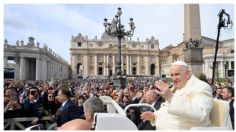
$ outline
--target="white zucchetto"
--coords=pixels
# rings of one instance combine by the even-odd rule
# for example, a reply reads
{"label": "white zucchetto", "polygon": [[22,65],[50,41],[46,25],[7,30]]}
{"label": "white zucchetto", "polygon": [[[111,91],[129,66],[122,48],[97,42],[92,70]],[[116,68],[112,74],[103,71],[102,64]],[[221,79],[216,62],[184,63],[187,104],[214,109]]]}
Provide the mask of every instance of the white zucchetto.
{"label": "white zucchetto", "polygon": [[176,61],[172,63],[171,66],[175,65],[184,66],[189,68],[188,64],[183,61]]}

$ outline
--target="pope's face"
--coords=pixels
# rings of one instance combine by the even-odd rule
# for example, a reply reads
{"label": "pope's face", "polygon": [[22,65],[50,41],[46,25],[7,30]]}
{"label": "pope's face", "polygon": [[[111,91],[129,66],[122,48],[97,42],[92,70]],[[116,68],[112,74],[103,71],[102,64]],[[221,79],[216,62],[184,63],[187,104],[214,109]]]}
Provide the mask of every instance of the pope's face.
{"label": "pope's face", "polygon": [[173,65],[172,67],[171,65],[170,72],[173,83],[174,86],[178,89],[183,88],[187,82],[187,81],[190,76],[190,72],[185,68],[183,66]]}

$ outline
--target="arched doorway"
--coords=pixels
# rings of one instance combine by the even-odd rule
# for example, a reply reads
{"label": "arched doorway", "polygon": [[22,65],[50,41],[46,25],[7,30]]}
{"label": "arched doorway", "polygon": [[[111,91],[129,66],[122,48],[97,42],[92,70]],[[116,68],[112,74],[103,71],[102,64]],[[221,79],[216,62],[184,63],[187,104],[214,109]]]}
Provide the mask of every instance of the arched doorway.
{"label": "arched doorway", "polygon": [[109,76],[112,76],[112,70],[109,70]]}
{"label": "arched doorway", "polygon": [[82,74],[80,73],[81,65],[83,64],[79,63],[77,65],[77,75],[78,75]]}
{"label": "arched doorway", "polygon": [[103,67],[99,67],[98,70],[98,75],[103,75]]}
{"label": "arched doorway", "polygon": [[155,75],[155,64],[151,64],[150,71],[151,71],[151,75]]}
{"label": "arched doorway", "polygon": [[136,67],[133,67],[132,70],[132,75],[136,75]]}

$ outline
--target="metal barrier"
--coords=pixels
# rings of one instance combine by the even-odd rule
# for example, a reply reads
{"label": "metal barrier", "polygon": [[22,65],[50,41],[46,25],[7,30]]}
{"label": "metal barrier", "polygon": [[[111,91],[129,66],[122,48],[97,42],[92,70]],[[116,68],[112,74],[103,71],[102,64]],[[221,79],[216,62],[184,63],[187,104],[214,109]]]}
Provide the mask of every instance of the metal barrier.
{"label": "metal barrier", "polygon": [[[4,130],[8,127],[10,126],[10,130],[15,130],[15,126],[17,126],[19,129],[24,130],[27,128],[25,126],[20,123],[22,122],[26,122],[31,121],[36,117],[24,117],[22,118],[14,118],[4,119]],[[51,119],[51,117],[50,116],[47,116],[43,117],[39,120],[44,121],[50,121]],[[48,126],[47,130],[52,130],[56,125],[56,123],[51,124],[50,126]]]}

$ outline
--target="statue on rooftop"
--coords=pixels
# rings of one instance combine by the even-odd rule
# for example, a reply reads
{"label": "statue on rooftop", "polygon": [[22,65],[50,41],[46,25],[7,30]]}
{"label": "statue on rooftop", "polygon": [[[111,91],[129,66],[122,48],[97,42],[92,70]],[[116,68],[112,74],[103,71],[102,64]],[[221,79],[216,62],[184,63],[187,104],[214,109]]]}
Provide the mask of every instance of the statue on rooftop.
{"label": "statue on rooftop", "polygon": [[4,40],[4,45],[8,45],[8,42],[6,38]]}
{"label": "statue on rooftop", "polygon": [[34,41],[35,40],[34,37],[33,38],[32,36],[28,38],[29,42],[28,40],[27,46],[35,46]]}

